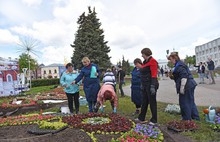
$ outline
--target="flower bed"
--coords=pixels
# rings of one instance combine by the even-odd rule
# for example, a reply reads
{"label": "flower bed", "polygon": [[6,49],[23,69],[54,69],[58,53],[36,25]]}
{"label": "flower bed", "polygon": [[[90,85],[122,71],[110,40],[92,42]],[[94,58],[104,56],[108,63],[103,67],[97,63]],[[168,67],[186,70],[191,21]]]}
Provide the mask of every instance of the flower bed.
{"label": "flower bed", "polygon": [[63,87],[59,87],[54,89],[53,89],[49,91],[47,91],[43,93],[38,93],[36,98],[39,100],[60,100],[67,99],[66,95],[64,91]]}
{"label": "flower bed", "polygon": [[48,120],[54,118],[54,116],[50,115],[42,115],[36,114],[33,114],[29,115],[23,115],[15,116],[11,116],[4,118],[0,118],[0,127],[3,126],[16,125],[31,124],[36,123],[41,120]]}
{"label": "flower bed", "polygon": [[5,109],[6,108],[17,108],[31,106],[37,105],[37,102],[35,100],[28,98],[20,100],[22,101],[21,104],[17,104],[12,102],[14,101],[3,102],[0,107],[1,108]]}
{"label": "flower bed", "polygon": [[116,140],[112,140],[112,141],[119,142],[152,142],[150,141],[157,142],[162,142],[164,139],[163,134],[157,126],[153,126],[148,124],[136,124],[136,126],[133,130],[128,132],[129,133],[126,133]]}
{"label": "flower bed", "polygon": [[176,104],[168,104],[166,108],[165,107],[165,112],[167,112],[173,114],[180,114],[180,106]]}
{"label": "flower bed", "polygon": [[194,121],[187,120],[175,121],[176,120],[169,122],[167,128],[176,132],[190,131],[198,129],[198,127]]}
{"label": "flower bed", "polygon": [[220,115],[217,114],[215,118],[215,124],[211,124],[210,127],[215,131],[220,132]]}
{"label": "flower bed", "polygon": [[[107,133],[105,132],[112,134],[116,133],[117,134],[120,132],[126,132],[130,130],[133,126],[133,125],[132,121],[128,119],[117,114],[102,114],[92,113],[88,113],[86,114],[82,114],[71,116],[63,117],[63,122],[67,123],[75,128],[80,128],[86,131],[86,132],[103,133]],[[98,118],[99,122],[95,124],[90,122],[92,121],[89,120],[93,120],[93,122],[97,118]],[[101,122],[100,121],[105,120],[105,123]]]}

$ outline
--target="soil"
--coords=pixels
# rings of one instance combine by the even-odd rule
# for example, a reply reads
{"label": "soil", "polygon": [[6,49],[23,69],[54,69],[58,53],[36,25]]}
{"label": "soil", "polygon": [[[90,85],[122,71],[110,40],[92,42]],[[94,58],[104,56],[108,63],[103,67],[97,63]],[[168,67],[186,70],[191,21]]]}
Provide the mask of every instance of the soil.
{"label": "soil", "polygon": [[[39,135],[30,134],[26,131],[30,128],[34,126],[32,125],[21,125],[19,126],[10,126],[0,127],[0,142],[92,142],[92,139],[84,132],[79,129],[69,128],[66,129],[60,132],[55,134],[51,134]],[[196,142],[189,138],[178,133],[169,130],[164,126],[159,126],[162,131],[164,135],[164,142]],[[94,135],[98,142],[106,142],[111,141],[112,138],[116,139],[117,138],[121,136],[119,135],[108,135],[96,134]]]}

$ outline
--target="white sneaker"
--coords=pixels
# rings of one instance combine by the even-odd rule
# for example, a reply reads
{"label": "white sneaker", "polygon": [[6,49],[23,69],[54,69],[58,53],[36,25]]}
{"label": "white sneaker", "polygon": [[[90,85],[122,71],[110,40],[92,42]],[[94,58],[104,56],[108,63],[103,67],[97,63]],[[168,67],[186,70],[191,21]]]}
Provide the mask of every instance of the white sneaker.
{"label": "white sneaker", "polygon": [[149,122],[149,126],[150,125],[154,126],[157,125],[157,123]]}

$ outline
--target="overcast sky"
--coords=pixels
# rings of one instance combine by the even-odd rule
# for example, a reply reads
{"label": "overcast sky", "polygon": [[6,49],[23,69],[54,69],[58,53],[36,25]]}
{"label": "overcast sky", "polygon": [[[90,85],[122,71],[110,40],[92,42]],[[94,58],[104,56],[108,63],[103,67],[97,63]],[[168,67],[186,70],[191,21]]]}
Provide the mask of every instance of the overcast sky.
{"label": "overcast sky", "polygon": [[200,45],[220,37],[220,0],[0,0],[0,57],[7,57],[18,58],[21,53],[20,48],[17,44],[19,41],[19,37],[28,36],[39,41],[41,43],[34,49],[38,51],[38,57],[34,56],[38,61],[38,63],[43,63],[46,65],[53,63],[64,63],[65,57],[69,62],[74,50],[70,47],[74,40],[74,36],[78,28],[77,21],[78,17],[84,12],[88,11],[88,6],[96,7],[97,16],[102,24],[101,28],[104,29],[105,39],[108,43],[111,49],[110,55],[112,63],[116,64],[123,56],[131,62],[137,57],[141,58],[141,49],[147,47],[153,50],[153,56],[157,59],[166,59],[166,49],[178,51],[182,59],[187,55],[195,55],[195,46]]}

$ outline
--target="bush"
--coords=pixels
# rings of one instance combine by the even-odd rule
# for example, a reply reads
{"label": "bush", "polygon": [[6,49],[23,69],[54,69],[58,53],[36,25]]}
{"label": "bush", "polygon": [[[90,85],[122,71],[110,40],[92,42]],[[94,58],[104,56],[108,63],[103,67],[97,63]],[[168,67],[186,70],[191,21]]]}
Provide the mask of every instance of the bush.
{"label": "bush", "polygon": [[57,85],[61,83],[59,81],[61,80],[58,78],[54,78],[56,79],[40,79],[32,80],[32,87],[45,86],[53,85]]}

